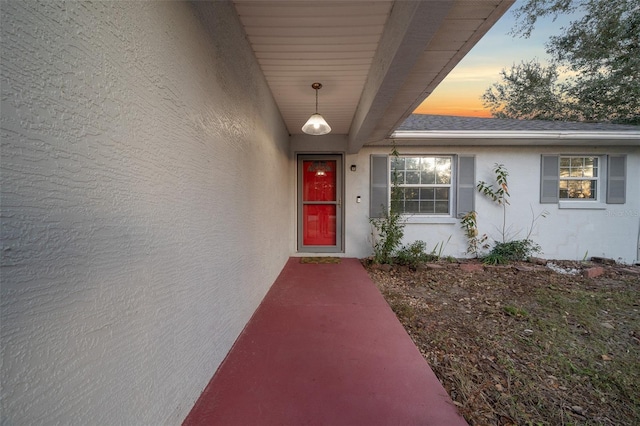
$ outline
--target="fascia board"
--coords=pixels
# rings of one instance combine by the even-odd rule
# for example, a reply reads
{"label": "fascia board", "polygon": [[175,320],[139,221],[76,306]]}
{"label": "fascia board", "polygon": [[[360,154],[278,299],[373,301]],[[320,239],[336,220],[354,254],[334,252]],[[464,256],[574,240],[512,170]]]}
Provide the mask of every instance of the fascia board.
{"label": "fascia board", "polygon": [[429,139],[463,139],[486,140],[516,140],[520,139],[529,140],[616,140],[632,141],[640,146],[640,131],[543,131],[396,131],[391,136],[392,139],[404,140]]}

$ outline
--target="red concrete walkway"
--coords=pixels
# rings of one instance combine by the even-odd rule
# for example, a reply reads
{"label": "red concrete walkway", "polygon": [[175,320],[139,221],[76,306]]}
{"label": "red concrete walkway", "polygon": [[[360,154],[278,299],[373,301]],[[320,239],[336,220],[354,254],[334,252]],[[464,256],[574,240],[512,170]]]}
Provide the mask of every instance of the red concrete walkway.
{"label": "red concrete walkway", "polygon": [[465,425],[447,394],[357,259],[342,259],[341,264],[301,264],[299,259],[291,258],[185,421],[184,425]]}

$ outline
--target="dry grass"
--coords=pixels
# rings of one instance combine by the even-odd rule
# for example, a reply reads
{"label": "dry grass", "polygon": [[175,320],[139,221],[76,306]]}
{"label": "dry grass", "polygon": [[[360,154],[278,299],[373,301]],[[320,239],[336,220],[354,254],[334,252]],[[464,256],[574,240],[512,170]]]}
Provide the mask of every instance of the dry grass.
{"label": "dry grass", "polygon": [[370,268],[370,274],[468,422],[473,425],[547,425],[621,425],[640,424],[640,276],[634,268],[608,267],[604,276],[593,279],[556,273],[541,267],[522,272],[512,268],[491,268],[483,272],[467,273],[451,265],[442,269],[417,271],[396,268],[389,271]]}

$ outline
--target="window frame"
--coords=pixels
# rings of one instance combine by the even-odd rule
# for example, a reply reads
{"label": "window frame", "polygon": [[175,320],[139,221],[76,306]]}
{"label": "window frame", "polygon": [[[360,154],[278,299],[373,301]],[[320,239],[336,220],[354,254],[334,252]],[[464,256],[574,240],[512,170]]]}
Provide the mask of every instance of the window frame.
{"label": "window frame", "polygon": [[[429,189],[448,188],[448,204],[446,213],[424,212],[410,212],[402,211],[401,214],[406,217],[415,217],[427,219],[430,218],[454,218],[456,213],[454,212],[456,205],[457,187],[456,176],[457,168],[457,156],[453,154],[401,154],[397,158],[416,158],[420,159],[427,158],[431,159],[446,158],[449,162],[449,172],[450,176],[449,183],[445,184],[440,184],[436,183],[432,184],[412,184],[402,183],[397,186],[402,189],[408,188],[423,189]],[[391,205],[391,199],[393,190],[394,178],[394,164],[396,157],[389,156],[388,172],[389,186],[389,196],[388,205]],[[408,170],[405,164],[404,173]],[[438,199],[434,197],[434,203]]]}
{"label": "window frame", "polygon": [[[627,170],[627,154],[623,153],[585,153],[559,154],[541,154],[540,167],[540,204],[555,204],[561,209],[606,209],[608,204],[626,204]],[[594,157],[599,159],[598,174],[598,185],[596,189],[597,199],[559,199],[560,167],[560,159],[564,157]]]}
{"label": "window frame", "polygon": [[[413,216],[404,216],[407,224],[441,224],[454,225],[459,224],[459,219],[468,213],[475,210],[476,191],[476,178],[475,174],[476,164],[476,154],[440,154],[450,156],[454,159],[453,169],[455,174],[453,184],[455,188],[452,201],[452,212],[450,216],[427,216],[423,215]],[[371,153],[370,157],[369,196],[369,219],[385,218],[389,211],[390,187],[389,176],[390,162],[388,154]],[[423,154],[417,153],[418,156],[439,155],[437,154]]]}
{"label": "window frame", "polygon": [[[588,155],[573,154],[569,155],[558,155],[558,199],[559,203],[567,203],[571,202],[582,203],[601,203],[603,188],[603,169],[605,169],[605,157],[601,155]],[[562,163],[563,159],[567,159],[571,162],[572,159],[582,159],[583,161],[588,158],[596,159],[596,164],[595,169],[596,173],[596,177],[576,176],[562,176],[561,171],[563,168]],[[561,187],[562,182],[570,182],[573,181],[588,181],[595,182],[595,198],[563,198],[561,195]],[[569,167],[569,171],[571,174],[571,164]]]}

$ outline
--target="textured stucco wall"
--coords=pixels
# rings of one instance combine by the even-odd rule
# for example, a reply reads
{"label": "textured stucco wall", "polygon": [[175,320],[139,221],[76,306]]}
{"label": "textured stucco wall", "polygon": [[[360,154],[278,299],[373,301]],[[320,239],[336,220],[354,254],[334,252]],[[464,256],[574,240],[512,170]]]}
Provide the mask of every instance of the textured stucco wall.
{"label": "textured stucco wall", "polygon": [[[537,214],[545,210],[549,212],[548,217],[537,220],[532,237],[542,248],[541,257],[553,259],[568,259],[581,260],[587,252],[589,256],[603,256],[629,263],[637,262],[640,227],[640,149],[636,147],[615,148],[593,147],[448,147],[398,147],[399,154],[463,154],[476,156],[476,180],[493,181],[492,169],[495,163],[504,164],[508,171],[511,197],[507,212],[507,224],[516,238],[524,238],[531,223],[531,211]],[[604,209],[595,210],[581,209],[560,209],[557,204],[539,204],[540,168],[540,154],[574,154],[578,155],[627,154],[627,188],[626,204],[606,204]],[[370,238],[371,228],[368,221],[369,193],[370,154],[388,154],[391,148],[366,148],[356,155],[346,157],[346,164],[357,164],[357,172],[346,171],[346,256],[364,257],[372,253]],[[459,257],[466,257],[467,241],[458,221],[438,224],[408,223],[405,228],[405,242],[424,240],[430,251],[438,244],[447,243],[444,254]],[[502,210],[480,194],[476,192],[479,231],[499,240],[502,224]],[[359,194],[362,198],[361,204],[355,204],[355,198]]]}
{"label": "textured stucco wall", "polygon": [[229,3],[141,2],[1,2],[2,51],[2,286],[1,291],[2,387],[2,424],[152,425],[181,423],[276,277],[291,250],[292,232],[290,156],[286,129],[243,34],[233,8]]}

